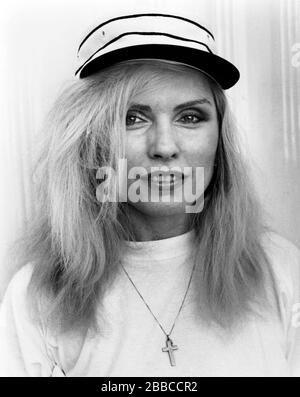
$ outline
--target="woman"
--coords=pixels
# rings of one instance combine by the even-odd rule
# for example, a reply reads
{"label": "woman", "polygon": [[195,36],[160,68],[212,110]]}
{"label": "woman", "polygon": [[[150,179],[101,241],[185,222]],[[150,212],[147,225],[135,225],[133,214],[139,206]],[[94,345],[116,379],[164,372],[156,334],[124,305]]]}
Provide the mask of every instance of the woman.
{"label": "woman", "polygon": [[203,26],[179,16],[156,14],[139,14],[114,18],[94,28],[79,45],[77,80],[62,92],[51,110],[45,129],[45,140],[36,172],[38,212],[18,246],[20,269],[9,285],[1,309],[1,374],[11,376],[287,376],[300,374],[300,340],[297,329],[297,313],[299,298],[299,250],[289,242],[271,231],[263,222],[263,215],[240,154],[224,91],[238,82],[239,73],[231,63],[215,55],[213,35]]}

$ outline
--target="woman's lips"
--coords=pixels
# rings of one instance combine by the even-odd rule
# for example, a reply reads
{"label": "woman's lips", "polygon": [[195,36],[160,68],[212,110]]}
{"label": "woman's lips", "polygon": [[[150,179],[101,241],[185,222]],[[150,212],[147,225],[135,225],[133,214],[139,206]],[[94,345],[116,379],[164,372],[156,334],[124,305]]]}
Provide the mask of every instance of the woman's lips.
{"label": "woman's lips", "polygon": [[168,173],[164,172],[159,172],[155,171],[157,172],[149,173],[147,178],[148,184],[154,185],[159,187],[160,189],[165,188],[169,188],[169,187],[173,188],[183,184],[184,176],[182,173],[176,172],[172,172]]}
{"label": "woman's lips", "polygon": [[178,184],[183,182],[183,176],[176,176],[173,174],[169,174],[171,175],[150,175],[148,180],[149,180],[151,184],[154,184],[159,186],[160,187],[165,187],[178,185]]}

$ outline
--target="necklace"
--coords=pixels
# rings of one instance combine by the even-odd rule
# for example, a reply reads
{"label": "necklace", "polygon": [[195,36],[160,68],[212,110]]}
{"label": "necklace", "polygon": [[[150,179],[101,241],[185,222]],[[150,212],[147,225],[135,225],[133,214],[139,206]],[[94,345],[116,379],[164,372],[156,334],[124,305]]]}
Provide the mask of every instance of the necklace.
{"label": "necklace", "polygon": [[131,278],[128,273],[123,266],[121,262],[122,267],[129,280],[144,303],[163,332],[165,334],[166,338],[166,346],[162,348],[162,352],[167,352],[169,356],[170,365],[175,366],[176,364],[174,355],[174,351],[179,349],[177,345],[174,345],[172,340],[170,336],[175,326],[175,324],[180,313],[182,309],[189,289],[192,279],[193,274],[195,269],[196,261],[195,261],[190,277],[188,285],[181,304],[170,331],[169,333],[166,332],[158,320],[145,300],[142,295],[139,291]]}

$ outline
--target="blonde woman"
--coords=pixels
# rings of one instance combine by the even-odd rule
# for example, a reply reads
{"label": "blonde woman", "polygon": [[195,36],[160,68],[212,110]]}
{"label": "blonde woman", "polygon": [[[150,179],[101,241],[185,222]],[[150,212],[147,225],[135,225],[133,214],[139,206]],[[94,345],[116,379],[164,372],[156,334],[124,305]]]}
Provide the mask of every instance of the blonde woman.
{"label": "blonde woman", "polygon": [[157,14],[138,14],[113,18],[95,27],[79,45],[77,78],[61,94],[54,104],[45,124],[43,146],[35,172],[37,213],[16,245],[20,269],[9,284],[1,307],[0,364],[2,376],[289,376],[300,374],[300,342],[297,313],[299,298],[299,250],[267,227],[237,143],[238,135],[233,126],[224,90],[231,88],[240,79],[236,66],[215,55],[213,34],[197,22],[173,15]]}

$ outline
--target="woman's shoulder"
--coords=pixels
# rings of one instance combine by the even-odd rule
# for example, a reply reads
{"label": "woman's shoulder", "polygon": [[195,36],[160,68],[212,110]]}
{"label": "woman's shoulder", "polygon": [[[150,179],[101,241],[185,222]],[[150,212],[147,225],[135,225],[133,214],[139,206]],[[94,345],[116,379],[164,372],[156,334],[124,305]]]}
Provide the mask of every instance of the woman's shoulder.
{"label": "woman's shoulder", "polygon": [[298,247],[288,239],[277,233],[269,231],[265,233],[262,238],[262,244],[269,259],[275,276],[281,290],[288,294],[292,299],[299,295],[300,287],[300,251]]}
{"label": "woman's shoulder", "polygon": [[33,263],[28,263],[23,266],[17,271],[15,273],[9,282],[7,287],[3,298],[3,302],[8,299],[17,302],[17,300],[20,304],[24,304],[28,289],[28,286],[30,282],[33,271]]}
{"label": "woman's shoulder", "polygon": [[10,282],[8,286],[11,287],[18,287],[19,289],[23,289],[27,287],[31,278],[33,271],[33,262],[32,264],[31,262],[26,264],[16,271],[12,278],[11,278]]}
{"label": "woman's shoulder", "polygon": [[289,240],[278,233],[269,231],[263,234],[262,238],[262,242],[265,249],[267,253],[274,262],[275,267],[277,264],[280,268],[282,264],[284,268],[290,267],[290,271],[294,266],[299,267],[300,249],[296,245]]}
{"label": "woman's shoulder", "polygon": [[16,272],[9,283],[1,303],[0,312],[0,348],[1,352],[0,359],[0,376],[35,376],[50,376],[54,367],[54,363],[47,341],[44,326],[38,321],[36,322],[30,307],[27,301],[28,286],[30,282],[34,266],[30,263],[25,265]]}

